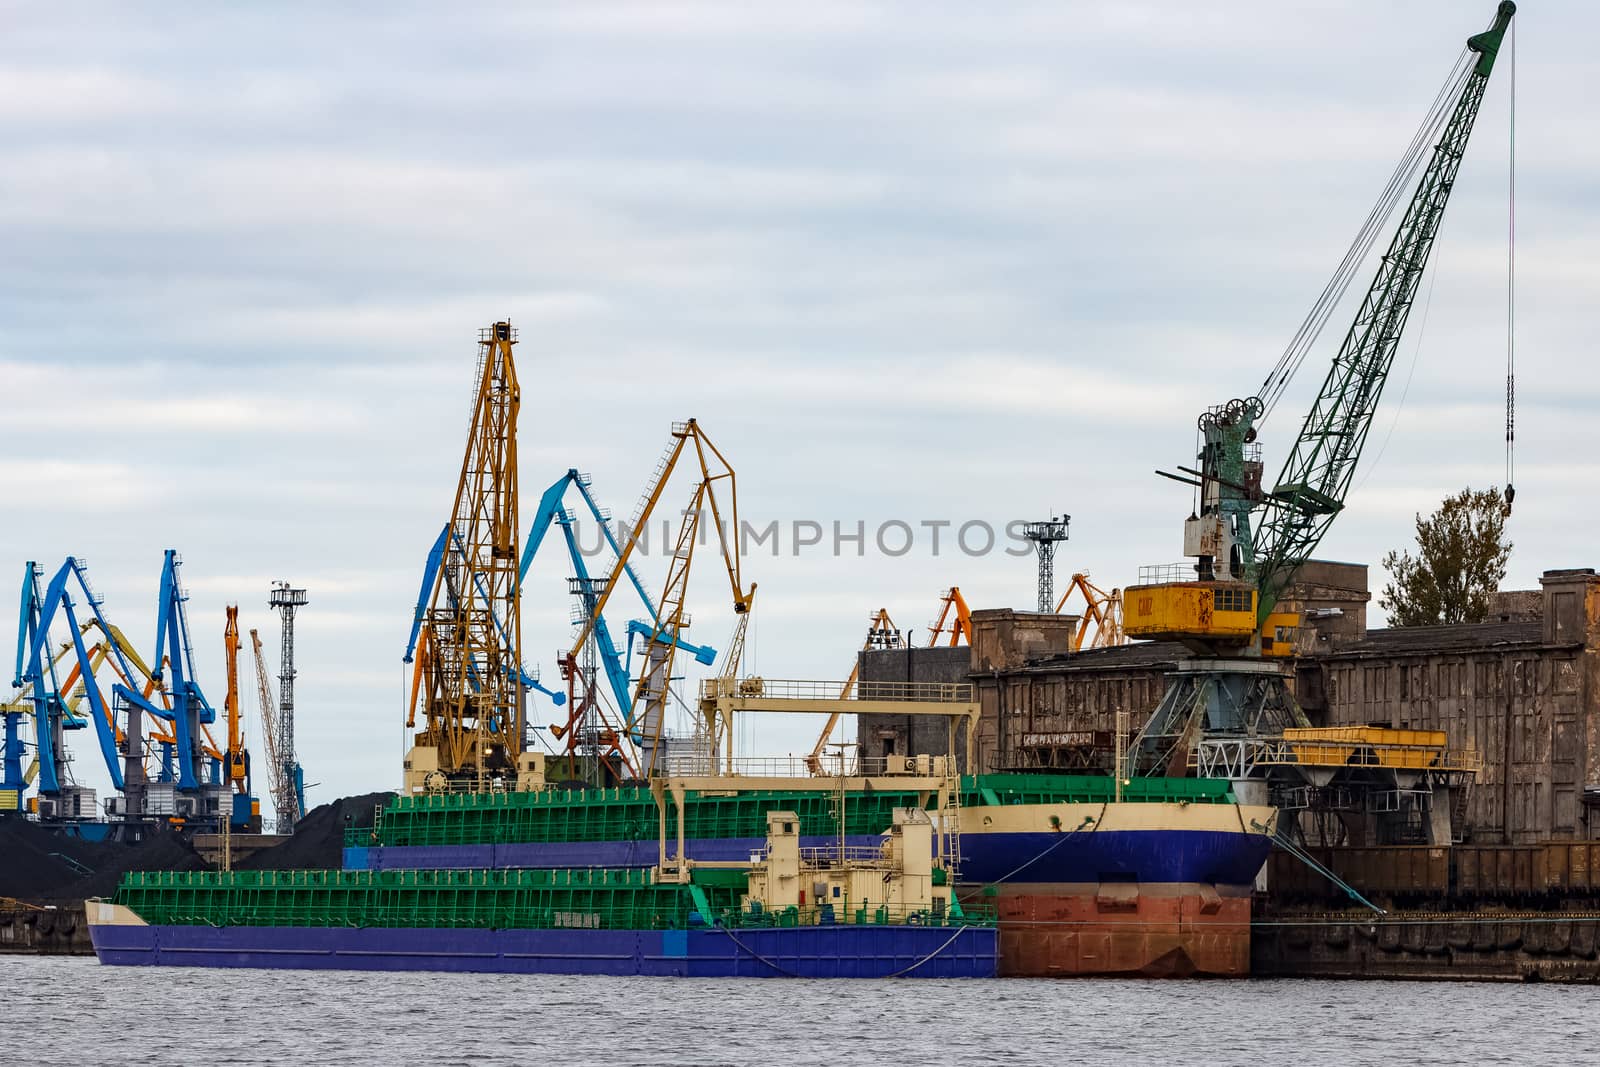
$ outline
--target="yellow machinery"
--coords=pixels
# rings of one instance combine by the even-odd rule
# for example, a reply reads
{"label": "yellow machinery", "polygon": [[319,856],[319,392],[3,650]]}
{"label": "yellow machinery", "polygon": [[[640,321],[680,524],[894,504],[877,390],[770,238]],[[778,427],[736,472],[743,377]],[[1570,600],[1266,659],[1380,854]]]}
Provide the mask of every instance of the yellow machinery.
{"label": "yellow machinery", "polygon": [[749,869],[744,907],[751,912],[808,914],[826,908],[837,923],[903,924],[932,913],[943,914],[951,905],[953,888],[941,877],[936,884],[934,860],[934,829],[928,813],[919,808],[896,809],[893,824],[878,849],[801,849],[801,825],[794,811],[768,812],[766,853]]}
{"label": "yellow machinery", "polygon": [[[591,613],[581,625],[569,655],[575,660],[617,585],[671,477],[686,452],[693,455],[700,476],[681,521],[668,562],[668,574],[657,606],[658,620],[643,649],[644,664],[634,690],[631,709],[624,728],[638,750],[637,771],[646,777],[654,772],[666,718],[673,666],[680,636],[690,623],[685,608],[690,570],[704,520],[709,518],[714,528],[737,615],[748,616],[752,609],[757,585],[743,586],[737,543],[739,528],[735,471],[694,419],[672,425],[670,445],[649,479],[638,510],[625,531],[626,541]],[[744,630],[740,625],[724,662],[723,675],[736,676],[742,655]],[[725,740],[716,733],[719,720],[711,719],[705,743],[715,753]]]}
{"label": "yellow machinery", "polygon": [[1123,623],[1123,595],[1120,589],[1114,588],[1108,592],[1100,589],[1089,581],[1086,572],[1073,573],[1066,591],[1056,606],[1056,614],[1062,614],[1075,591],[1083,598],[1085,605],[1072,641],[1072,651],[1078,651],[1085,647],[1094,648],[1119,646],[1125,642]]}
{"label": "yellow machinery", "polygon": [[248,758],[244,748],[239,706],[237,661],[240,643],[237,619],[238,607],[230,605],[226,607],[226,620],[224,636],[227,664],[227,687],[225,705],[228,733],[228,742],[224,760],[224,769],[227,781],[237,793],[247,793]]}
{"label": "yellow machinery", "polygon": [[1327,766],[1370,766],[1401,769],[1477,769],[1468,765],[1475,756],[1448,751],[1446,731],[1369,727],[1286,728],[1283,733],[1284,741],[1295,762],[1304,765]]}
{"label": "yellow machinery", "polygon": [[485,790],[492,778],[515,779],[525,736],[519,583],[519,543],[517,429],[520,393],[513,354],[517,334],[507,320],[480,331],[477,385],[468,438],[450,519],[435,548],[417,615],[421,637],[407,723],[414,728],[420,710],[424,722],[405,761],[412,769],[425,764],[447,785]]}
{"label": "yellow machinery", "polygon": [[1146,639],[1182,641],[1203,647],[1205,651],[1227,650],[1259,652],[1264,657],[1283,657],[1293,653],[1293,631],[1299,623],[1297,612],[1272,611],[1257,629],[1259,591],[1242,581],[1161,581],[1146,568],[1146,575],[1157,579],[1128,587],[1124,593],[1122,629],[1127,636]]}

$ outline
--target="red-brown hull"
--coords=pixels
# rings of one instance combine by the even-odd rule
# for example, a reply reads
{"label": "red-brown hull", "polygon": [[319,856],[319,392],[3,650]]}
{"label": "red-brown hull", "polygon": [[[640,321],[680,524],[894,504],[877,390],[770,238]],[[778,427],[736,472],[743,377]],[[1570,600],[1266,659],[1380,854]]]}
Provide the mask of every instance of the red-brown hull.
{"label": "red-brown hull", "polygon": [[1246,977],[1250,972],[1250,888],[1189,883],[1076,885],[1038,884],[999,887],[998,896],[984,900],[997,906],[1000,932],[1000,975],[1014,977],[1130,976],[1157,977]]}

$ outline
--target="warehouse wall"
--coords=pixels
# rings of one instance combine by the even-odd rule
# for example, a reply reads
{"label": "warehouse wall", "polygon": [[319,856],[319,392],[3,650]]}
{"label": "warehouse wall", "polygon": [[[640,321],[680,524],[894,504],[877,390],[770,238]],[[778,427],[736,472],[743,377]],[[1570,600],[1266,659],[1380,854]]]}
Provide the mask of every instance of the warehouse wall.
{"label": "warehouse wall", "polygon": [[[968,683],[971,666],[971,650],[966,646],[877,650],[860,652],[860,679],[864,682]],[[876,758],[888,755],[948,755],[948,735],[947,719],[927,716],[858,715],[856,738],[860,757]],[[964,747],[958,742],[958,753]]]}
{"label": "warehouse wall", "polygon": [[1329,725],[1369,724],[1446,730],[1452,747],[1476,749],[1486,762],[1468,804],[1467,819],[1474,841],[1521,845],[1562,838],[1600,839],[1600,824],[1591,829],[1582,797],[1600,766],[1600,582],[1590,571],[1551,571],[1542,579],[1543,599],[1541,626],[1526,641],[1486,643],[1481,647],[1444,651],[1420,647],[1367,652],[1359,646],[1319,659],[1327,708],[1314,718]]}
{"label": "warehouse wall", "polygon": [[[1345,588],[1357,572],[1350,564],[1311,574],[1299,603],[1341,610],[1325,617],[1316,646],[1292,664],[1294,690],[1314,723],[1332,725],[1374,724],[1444,730],[1452,747],[1476,749],[1486,764],[1467,805],[1471,840],[1485,844],[1527,844],[1566,839],[1600,840],[1600,818],[1590,819],[1590,810],[1600,810],[1600,579],[1590,570],[1547,571],[1538,591],[1509,592],[1497,598],[1496,611],[1484,625],[1365,632],[1365,593]],[[1186,652],[1178,645],[1143,644],[1071,654],[1050,650],[1033,613],[975,611],[971,674],[982,709],[979,742],[980,767],[987,771],[1031,766],[1030,747],[1054,734],[1114,730],[1117,710],[1130,712],[1130,730],[1139,730],[1165,690],[1164,675]],[[1594,806],[1585,804],[1585,786],[1595,787]]]}

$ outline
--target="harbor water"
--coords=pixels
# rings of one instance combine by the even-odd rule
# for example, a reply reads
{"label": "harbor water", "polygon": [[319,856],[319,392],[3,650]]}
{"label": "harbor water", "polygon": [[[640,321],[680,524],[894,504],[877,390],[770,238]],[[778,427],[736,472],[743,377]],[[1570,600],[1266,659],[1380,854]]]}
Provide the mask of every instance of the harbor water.
{"label": "harbor water", "polygon": [[1600,1056],[1600,989],[1578,986],[1241,980],[1201,982],[1083,980],[883,981],[698,980],[102,967],[91,958],[0,957],[7,993],[8,1061],[40,1065],[205,1064],[425,1064],[429,1067],[495,1067],[539,1063],[626,1065],[940,1065],[1136,1063],[1227,1065],[1404,1064],[1577,1064]]}

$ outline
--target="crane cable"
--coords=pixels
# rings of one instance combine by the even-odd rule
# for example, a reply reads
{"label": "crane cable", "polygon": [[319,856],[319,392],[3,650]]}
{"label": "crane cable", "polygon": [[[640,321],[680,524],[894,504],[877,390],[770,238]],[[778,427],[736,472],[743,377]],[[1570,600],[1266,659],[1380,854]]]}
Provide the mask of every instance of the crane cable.
{"label": "crane cable", "polygon": [[1507,271],[1507,374],[1506,378],[1505,457],[1506,481],[1504,496],[1505,512],[1509,515],[1515,496],[1514,477],[1515,407],[1515,173],[1516,59],[1516,34],[1514,25],[1511,30],[1510,67],[1510,101],[1508,165],[1508,248]]}
{"label": "crane cable", "polygon": [[1454,104],[1471,72],[1468,49],[1462,49],[1429,109],[1344,256],[1258,392],[1265,407],[1259,423],[1267,419],[1312,348],[1410,185],[1411,180],[1422,166],[1453,109]]}

